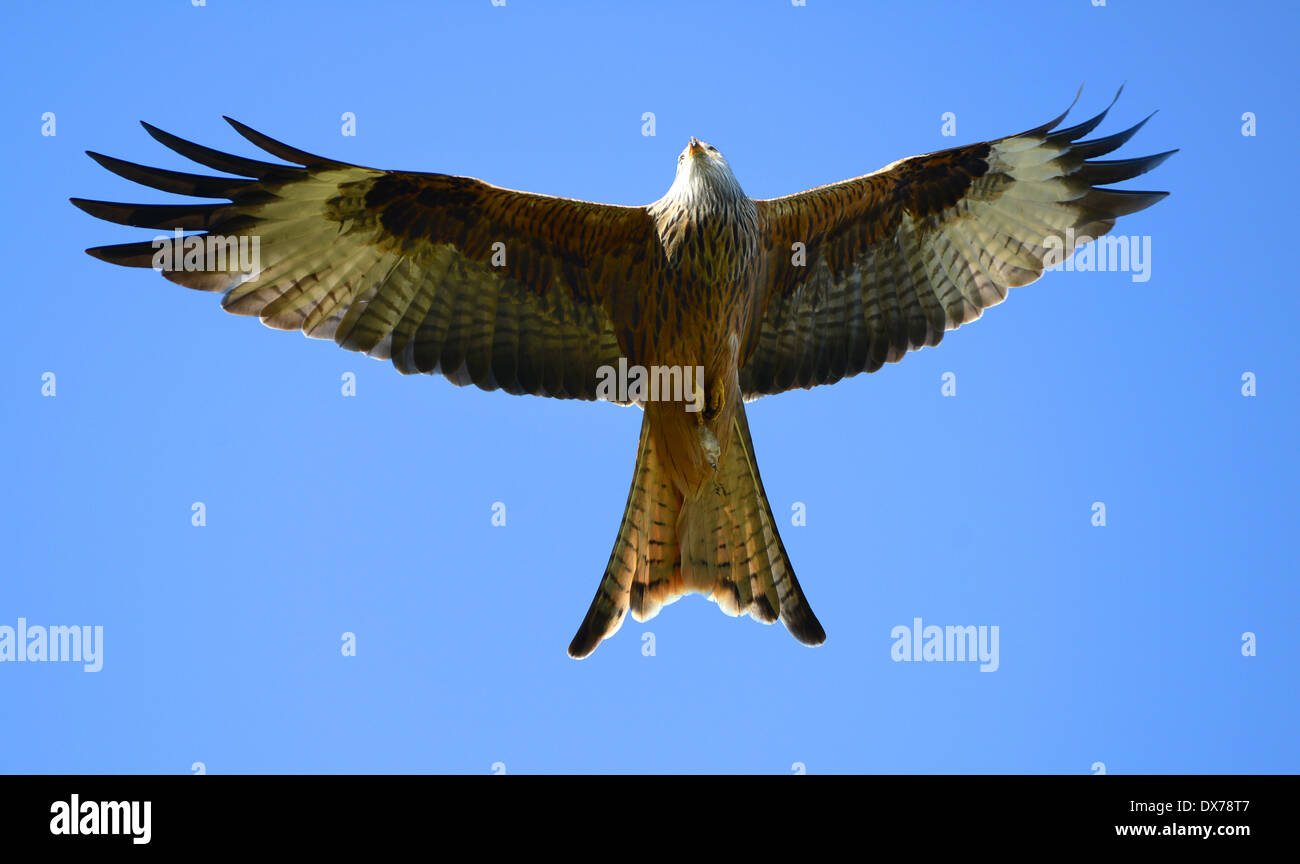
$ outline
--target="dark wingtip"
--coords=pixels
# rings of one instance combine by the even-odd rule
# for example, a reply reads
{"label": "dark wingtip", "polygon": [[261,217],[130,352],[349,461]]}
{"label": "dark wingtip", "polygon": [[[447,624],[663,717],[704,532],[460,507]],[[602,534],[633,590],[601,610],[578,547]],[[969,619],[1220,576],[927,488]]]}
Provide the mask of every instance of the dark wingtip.
{"label": "dark wingtip", "polygon": [[1076,201],[1089,213],[1112,220],[1143,210],[1168,197],[1169,191],[1124,190],[1096,187]]}
{"label": "dark wingtip", "polygon": [[112,166],[123,161],[94,151],[86,150],[85,154],[102,167],[114,173]]}
{"label": "dark wingtip", "polygon": [[1069,152],[1071,156],[1082,159],[1089,159],[1109,153],[1117,149],[1129,140],[1158,113],[1158,109],[1149,114],[1139,122],[1131,127],[1106,137],[1085,141],[1079,141],[1071,146]]}
{"label": "dark wingtip", "polygon": [[1078,139],[1089,133],[1101,123],[1117,102],[1124,89],[1124,85],[1121,85],[1110,103],[1099,113],[1093,117],[1069,128],[1052,131],[1045,139],[1049,144],[1058,145],[1069,143]]}
{"label": "dark wingtip", "polygon": [[1078,161],[1077,157],[1067,154],[1063,157],[1077,166],[1069,172],[1069,176],[1085,183],[1089,186],[1103,186],[1128,180],[1155,169],[1178,150],[1171,150],[1149,156],[1111,161]]}
{"label": "dark wingtip", "polygon": [[1049,132],[1062,122],[1065,118],[1071,112],[1078,101],[1082,93],[1084,85],[1081,83],[1071,103],[1063,112],[1053,119],[1043,124],[1010,137],[1017,137],[1043,135]]}
{"label": "dark wingtip", "polygon": [[293,169],[293,166],[279,165],[229,154],[181,138],[158,128],[144,121],[140,121],[145,130],[154,138],[168,148],[193,161],[213,169],[244,177],[253,177],[264,179],[279,172]]}
{"label": "dark wingtip", "polygon": [[153,241],[140,241],[130,243],[109,245],[85,249],[86,253],[93,257],[111,264],[122,266],[152,269],[157,248]]}
{"label": "dark wingtip", "polygon": [[244,124],[226,115],[222,115],[222,119],[226,121],[236,132],[259,148],[279,158],[302,166],[321,165],[340,167],[344,164],[293,147],[259,132]]}
{"label": "dark wingtip", "polygon": [[126,266],[136,266],[129,264],[124,264],[123,257],[127,246],[132,246],[138,244],[115,244],[88,248],[84,250],[86,254],[98,260],[108,263]]}
{"label": "dark wingtip", "polygon": [[255,187],[254,181],[226,177],[195,174],[145,166],[90,151],[85,152],[102,167],[116,175],[148,187],[172,193],[197,197],[226,198],[232,200],[240,194]]}

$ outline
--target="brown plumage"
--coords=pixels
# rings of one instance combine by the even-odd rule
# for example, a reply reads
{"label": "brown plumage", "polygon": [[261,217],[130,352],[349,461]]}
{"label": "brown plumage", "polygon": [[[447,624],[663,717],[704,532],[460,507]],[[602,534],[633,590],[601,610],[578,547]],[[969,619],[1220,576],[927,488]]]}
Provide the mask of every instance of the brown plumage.
{"label": "brown plumage", "polygon": [[[1116,161],[1091,161],[1121,146],[1142,124],[1107,138],[1080,142],[1106,114],[1055,132],[1063,117],[1019,135],[906,159],[869,175],[778,199],[750,200],[717,149],[691,138],[667,196],[646,207],[621,207],[518,192],[462,177],[364,168],[304,153],[230,120],[239,133],[288,165],[247,159],[193,144],[146,125],[156,140],[201,164],[237,177],[204,176],[147,167],[91,153],[106,169],[149,187],[227,202],[189,205],[133,205],[72,199],[79,208],[108,221],[158,230],[198,230],[206,240],[259,241],[261,271],[247,279],[238,259],[202,259],[198,268],[165,270],[165,277],[190,288],[223,292],[223,308],[393,362],[399,372],[439,373],[457,384],[558,398],[636,400],[645,411],[631,490],[606,573],[568,652],[582,658],[618,629],[628,611],[642,621],[686,593],[704,593],[729,614],[782,622],[802,643],[818,645],[826,638],[796,580],[760,479],[742,401],[872,371],[928,344],[1041,275],[1050,243],[1106,233],[1116,217],[1147,207],[1166,194],[1098,188],[1145,173],[1171,154]],[[702,369],[692,392],[653,401],[603,392],[600,382],[622,360],[630,366]],[[105,261],[138,268],[157,265],[158,243],[148,241],[86,250]]]}

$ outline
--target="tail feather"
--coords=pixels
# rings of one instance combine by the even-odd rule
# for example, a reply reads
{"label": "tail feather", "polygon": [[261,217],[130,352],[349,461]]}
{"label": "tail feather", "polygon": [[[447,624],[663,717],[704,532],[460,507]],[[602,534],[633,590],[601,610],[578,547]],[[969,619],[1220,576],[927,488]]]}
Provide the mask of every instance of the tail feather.
{"label": "tail feather", "polygon": [[648,415],[643,422],[632,486],[615,545],[596,595],[569,649],[570,657],[583,658],[618,630],[629,610],[637,621],[647,620],[686,593],[704,593],[731,617],[746,614],[763,623],[781,622],[803,644],[818,645],[825,641],[825,632],[811,610],[795,576],[759,476],[743,404],[738,408],[715,478],[685,500],[674,487],[657,453]]}
{"label": "tail feather", "polygon": [[592,653],[601,641],[617,633],[629,609],[636,620],[645,620],[656,615],[662,606],[672,602],[682,594],[675,523],[680,501],[660,467],[647,418],[643,420],[636,464],[625,510],[616,541],[603,577],[590,607],[567,651],[572,658],[581,659]]}
{"label": "tail feather", "polygon": [[630,612],[636,621],[649,620],[682,595],[676,517],[681,505],[681,498],[675,489],[659,457],[658,444],[650,429],[651,421],[648,414],[643,421],[634,488],[638,489],[639,503],[637,512],[639,535],[638,562],[630,593]]}
{"label": "tail feather", "polygon": [[748,614],[757,621],[771,624],[779,619],[800,642],[811,645],[823,644],[826,636],[809,605],[796,578],[761,481],[743,405],[733,420],[732,434],[721,465],[718,485],[707,486],[683,508],[684,519],[697,539],[706,533],[698,526],[723,526],[730,563],[712,570],[711,598],[729,615]]}
{"label": "tail feather", "polygon": [[632,584],[630,611],[636,621],[646,621],[657,615],[663,607],[680,598],[683,593],[676,522],[681,500],[665,472],[660,469],[651,439],[645,458],[647,465],[642,480],[645,504],[642,535],[644,542],[637,572]]}

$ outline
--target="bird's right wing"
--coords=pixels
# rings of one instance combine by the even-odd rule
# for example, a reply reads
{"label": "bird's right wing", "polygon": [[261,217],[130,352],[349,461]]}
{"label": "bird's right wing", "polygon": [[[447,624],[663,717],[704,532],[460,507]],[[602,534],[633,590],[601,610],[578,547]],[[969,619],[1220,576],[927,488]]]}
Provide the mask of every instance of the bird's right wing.
{"label": "bird's right wing", "polygon": [[[202,230],[199,241],[211,255],[189,254],[195,243],[186,240],[169,262],[159,258],[160,242],[148,241],[88,249],[90,255],[124,266],[164,268],[165,278],[197,290],[224,292],[223,307],[234,314],[255,315],[273,329],[294,329],[391,362],[402,373],[438,373],[457,384],[563,398],[596,399],[599,367],[616,364],[621,353],[610,313],[644,279],[652,278],[654,230],[645,208],[607,205],[514,191],[465,177],[364,168],[304,153],[231,121],[237,131],[273,155],[294,164],[276,164],[220,153],[145,125],[158,141],[204,166],[239,177],[202,176],[152,168],[90,153],[106,169],[152,188],[203,198],[227,199],[228,203],[140,205],[72,199],[79,208],[107,221],[164,231]],[[242,268],[252,257],[256,250],[261,272],[247,279]],[[242,259],[231,252],[257,241]]]}
{"label": "bird's right wing", "polygon": [[940,342],[945,331],[975,319],[1007,296],[1008,289],[1034,282],[1047,266],[1067,259],[1076,246],[1109,231],[1117,217],[1148,207],[1168,193],[1107,189],[1103,185],[1130,179],[1155,167],[1175,151],[1135,159],[1092,161],[1122,146],[1146,121],[1109,137],[1079,141],[1103,120],[1105,113],[1068,129],[1052,131],[1066,115],[1022,134],[902,160],[872,174],[785,197],[757,202],[768,262],[760,308],[742,346],[741,388],[745,398],[826,384],[900,360],[908,351]]}

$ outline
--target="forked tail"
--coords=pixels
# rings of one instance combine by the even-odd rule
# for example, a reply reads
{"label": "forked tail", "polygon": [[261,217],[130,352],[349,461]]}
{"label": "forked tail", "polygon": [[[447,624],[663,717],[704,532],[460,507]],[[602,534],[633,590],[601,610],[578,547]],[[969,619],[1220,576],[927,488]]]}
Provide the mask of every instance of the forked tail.
{"label": "forked tail", "polygon": [[728,446],[723,450],[717,477],[686,499],[674,487],[660,463],[647,415],[643,420],[635,471],[623,519],[606,571],[587,614],[568,650],[571,657],[583,658],[619,629],[628,610],[638,622],[647,620],[686,593],[704,593],[729,615],[747,614],[767,624],[779,619],[802,644],[819,645],[825,640],[825,632],[811,610],[796,579],[761,482],[743,405],[736,410]]}

